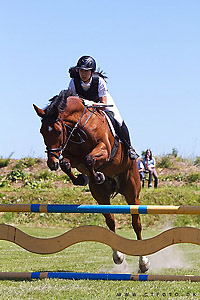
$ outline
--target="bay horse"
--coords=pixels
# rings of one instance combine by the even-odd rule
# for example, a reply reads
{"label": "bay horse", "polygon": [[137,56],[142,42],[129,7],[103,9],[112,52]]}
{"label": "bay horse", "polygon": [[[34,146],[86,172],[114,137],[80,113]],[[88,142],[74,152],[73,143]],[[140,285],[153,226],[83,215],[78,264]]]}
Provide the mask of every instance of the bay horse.
{"label": "bay horse", "polygon": [[[109,127],[108,122],[102,107],[97,102],[96,106],[88,106],[84,104],[84,100],[76,96],[71,96],[69,91],[67,90],[52,98],[50,103],[44,110],[39,108],[35,105],[33,105],[36,112],[41,119],[42,123],[40,131],[43,137],[46,146],[47,158],[47,164],[50,170],[56,170],[60,167],[70,178],[75,185],[83,185],[87,184],[87,177],[89,181],[89,188],[92,195],[100,205],[110,205],[110,199],[112,195],[119,193],[124,196],[129,205],[139,205],[139,195],[141,188],[140,179],[136,161],[130,160],[120,141],[116,140]],[[141,232],[142,228],[139,214],[132,214],[132,225],[138,240],[142,239]],[[140,256],[139,261],[139,271],[143,273],[149,269],[150,264],[147,257]],[[114,214],[103,214],[105,218],[107,226],[111,231],[115,232],[115,225]],[[116,249],[113,249],[113,261],[118,264],[122,263],[124,259],[124,255]],[[72,168],[75,168],[82,173],[77,176],[72,172]]]}

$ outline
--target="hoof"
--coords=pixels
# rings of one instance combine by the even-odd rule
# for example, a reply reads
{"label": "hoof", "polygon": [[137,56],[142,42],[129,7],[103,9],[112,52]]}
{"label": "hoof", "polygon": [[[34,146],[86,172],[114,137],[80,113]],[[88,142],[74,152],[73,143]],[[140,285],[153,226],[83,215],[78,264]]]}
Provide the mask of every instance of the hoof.
{"label": "hoof", "polygon": [[96,172],[98,176],[98,179],[96,181],[97,184],[101,184],[104,183],[105,179],[105,175],[104,174],[100,172]]}
{"label": "hoof", "polygon": [[122,264],[124,260],[124,254],[118,251],[114,252],[113,253],[113,260],[115,264]]}
{"label": "hoof", "polygon": [[85,186],[87,185],[89,181],[88,182],[88,177],[87,176],[83,174],[79,174],[76,179],[76,180],[73,181],[73,183],[74,185]]}
{"label": "hoof", "polygon": [[149,270],[150,266],[150,262],[148,258],[144,257],[144,258],[139,260],[139,268],[138,273],[145,273]]}

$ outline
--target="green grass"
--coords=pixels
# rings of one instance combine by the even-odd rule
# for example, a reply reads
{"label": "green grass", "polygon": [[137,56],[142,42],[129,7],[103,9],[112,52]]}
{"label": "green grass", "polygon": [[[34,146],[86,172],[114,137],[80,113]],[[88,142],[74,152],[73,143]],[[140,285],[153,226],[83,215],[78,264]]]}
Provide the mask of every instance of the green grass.
{"label": "green grass", "polygon": [[9,165],[10,161],[10,158],[6,158],[0,157],[0,168],[3,168]]}
{"label": "green grass", "polygon": [[157,164],[158,167],[161,168],[165,168],[169,169],[172,165],[172,163],[170,159],[170,157],[164,156],[162,157],[161,158],[161,159]]}
{"label": "green grass", "polygon": [[11,161],[11,158],[14,153],[13,152],[8,156],[10,157],[5,158],[1,156],[0,157],[0,168],[3,168],[9,165]]}
{"label": "green grass", "polygon": [[[200,287],[199,283],[183,282],[134,282],[90,281],[86,281],[82,280],[78,281],[51,279],[46,280],[20,281],[0,281],[0,299],[72,299],[76,300],[83,299],[146,299],[145,294],[150,299],[169,299],[171,293],[173,299],[178,293],[178,299],[186,299],[188,292],[191,296],[194,292],[197,296],[193,299],[198,299],[200,296]],[[30,253],[14,244],[4,241],[0,241],[0,261],[1,271],[10,272],[55,271],[88,272],[109,272],[107,273],[119,272],[126,273],[119,267],[114,269],[114,265],[112,261],[112,252],[109,247],[98,243],[90,242],[77,244],[53,255],[39,255]],[[149,274],[189,274],[200,275],[199,271],[200,267],[199,250],[197,246],[188,245],[184,245],[176,246],[184,258],[179,268],[163,268],[158,271],[152,269]],[[44,237],[56,236],[66,231],[62,228],[33,228],[19,227],[28,234],[35,236]],[[128,266],[128,273],[136,273],[138,265],[138,257],[125,256]],[[133,230],[121,229],[116,233],[130,238],[134,238]],[[159,231],[151,230],[146,230],[143,235],[146,237],[157,235]],[[168,259],[174,259],[172,250]],[[189,267],[185,268],[183,264],[191,263]],[[175,250],[174,255],[178,254]],[[136,296],[133,296],[134,292]]]}
{"label": "green grass", "polygon": [[198,167],[200,167],[200,156],[197,156],[194,162],[194,165]]}
{"label": "green grass", "polygon": [[22,169],[32,167],[41,161],[40,160],[39,158],[25,157],[23,158],[19,160],[18,159],[14,167],[16,169]]}

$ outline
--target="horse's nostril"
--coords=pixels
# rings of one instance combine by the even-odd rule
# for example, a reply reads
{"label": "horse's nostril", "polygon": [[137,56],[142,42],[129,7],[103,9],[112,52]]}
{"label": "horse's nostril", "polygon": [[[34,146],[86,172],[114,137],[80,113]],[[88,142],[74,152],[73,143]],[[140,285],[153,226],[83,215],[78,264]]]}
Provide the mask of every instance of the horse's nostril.
{"label": "horse's nostril", "polygon": [[47,165],[51,171],[55,171],[58,170],[59,166],[59,164],[56,160],[56,162],[52,161],[47,161]]}

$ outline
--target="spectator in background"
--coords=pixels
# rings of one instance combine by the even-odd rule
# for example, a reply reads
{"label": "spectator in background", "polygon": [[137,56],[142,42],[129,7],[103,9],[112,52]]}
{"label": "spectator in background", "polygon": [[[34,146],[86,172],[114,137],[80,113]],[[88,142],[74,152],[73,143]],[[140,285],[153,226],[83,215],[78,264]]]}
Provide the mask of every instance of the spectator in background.
{"label": "spectator in background", "polygon": [[137,160],[137,166],[139,171],[140,177],[141,182],[142,180],[142,187],[144,187],[145,180],[145,176],[144,173],[145,169],[143,164],[141,160],[137,159],[136,162]]}
{"label": "spectator in background", "polygon": [[152,179],[152,175],[154,178],[154,188],[157,188],[158,182],[158,176],[155,167],[156,163],[155,159],[152,155],[152,153],[150,149],[147,149],[145,155],[143,159],[143,163],[145,170],[145,171],[149,173],[148,187],[152,187],[152,183],[151,185]]}

